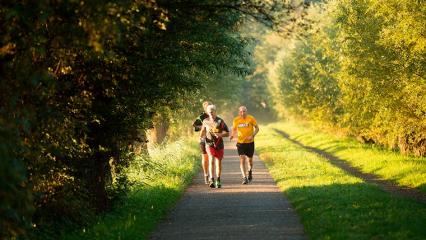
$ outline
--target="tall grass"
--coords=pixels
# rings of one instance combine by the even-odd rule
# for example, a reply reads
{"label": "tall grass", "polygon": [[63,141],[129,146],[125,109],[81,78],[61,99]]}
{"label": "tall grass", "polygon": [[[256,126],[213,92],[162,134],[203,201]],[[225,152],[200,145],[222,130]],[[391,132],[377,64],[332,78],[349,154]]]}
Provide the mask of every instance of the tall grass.
{"label": "tall grass", "polygon": [[[356,143],[344,141],[340,142],[335,139],[323,139],[320,144],[321,135],[288,123],[282,123],[265,126],[261,126],[261,130],[256,140],[256,150],[269,169],[274,179],[289,199],[302,219],[306,232],[311,239],[426,239],[426,205],[394,196],[380,189],[376,186],[366,183],[335,166],[319,155],[312,153],[288,140],[275,131],[276,127],[308,145],[315,145],[334,153],[342,153],[347,146],[351,146]],[[369,147],[364,149],[360,146],[356,150],[352,149],[351,153],[358,156],[351,158],[355,161],[365,155],[365,161],[375,161],[377,156],[392,156],[396,153],[391,153]],[[422,181],[420,173],[416,178]],[[386,164],[382,162],[382,167],[386,169]]]}
{"label": "tall grass", "polygon": [[72,233],[67,233],[63,235],[63,239],[145,239],[154,228],[161,218],[165,216],[174,205],[181,195],[186,185],[191,181],[194,174],[198,168],[198,150],[195,142],[180,140],[175,142],[160,146],[150,149],[150,156],[139,156],[127,170],[127,174],[130,180],[134,183],[128,196],[124,200],[122,204],[103,216],[99,217],[97,221],[91,225],[85,228]]}

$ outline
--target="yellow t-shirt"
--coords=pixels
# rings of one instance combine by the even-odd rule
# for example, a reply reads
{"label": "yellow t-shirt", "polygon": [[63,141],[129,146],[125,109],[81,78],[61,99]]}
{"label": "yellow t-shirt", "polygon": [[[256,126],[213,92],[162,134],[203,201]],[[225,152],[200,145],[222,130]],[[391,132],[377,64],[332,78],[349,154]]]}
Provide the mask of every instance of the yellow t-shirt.
{"label": "yellow t-shirt", "polygon": [[237,142],[240,143],[250,143],[254,141],[252,140],[246,140],[247,137],[253,135],[254,131],[254,126],[258,125],[257,124],[256,120],[253,116],[249,115],[247,115],[245,119],[239,116],[234,118],[233,123],[233,128],[238,130],[237,131],[238,135],[238,139]]}

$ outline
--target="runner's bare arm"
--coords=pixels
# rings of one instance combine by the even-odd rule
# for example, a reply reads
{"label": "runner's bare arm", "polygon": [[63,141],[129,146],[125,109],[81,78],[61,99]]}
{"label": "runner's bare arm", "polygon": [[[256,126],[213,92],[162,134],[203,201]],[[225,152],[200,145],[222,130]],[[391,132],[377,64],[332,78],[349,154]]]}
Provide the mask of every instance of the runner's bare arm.
{"label": "runner's bare arm", "polygon": [[206,136],[206,127],[204,126],[202,126],[200,133],[200,139],[204,139]]}
{"label": "runner's bare arm", "polygon": [[257,124],[255,126],[254,124],[255,131],[254,129],[253,138],[257,135],[258,131],[259,133],[259,128]]}
{"label": "runner's bare arm", "polygon": [[233,127],[231,131],[230,140],[231,140],[231,142],[234,137],[236,133],[236,129],[237,131],[236,127]]}
{"label": "runner's bare arm", "polygon": [[246,139],[250,141],[253,140],[254,140],[254,138],[257,134],[259,130],[259,129],[258,125],[254,125],[255,130],[254,131],[252,135],[251,136],[247,136]]}
{"label": "runner's bare arm", "polygon": [[229,136],[229,132],[224,131],[221,133],[217,133],[218,136],[223,138],[224,137],[228,137]]}

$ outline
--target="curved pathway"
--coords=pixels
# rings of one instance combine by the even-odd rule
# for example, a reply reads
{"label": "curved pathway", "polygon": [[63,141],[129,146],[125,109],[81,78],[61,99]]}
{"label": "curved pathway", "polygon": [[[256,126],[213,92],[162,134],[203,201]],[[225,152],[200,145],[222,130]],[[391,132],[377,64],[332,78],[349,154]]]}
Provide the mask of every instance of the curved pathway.
{"label": "curved pathway", "polygon": [[176,207],[151,235],[149,239],[242,239],[246,240],[255,239],[307,239],[299,219],[291,205],[276,185],[262,161],[256,155],[254,159],[253,180],[249,185],[242,185],[239,167],[239,160],[234,142],[225,139],[225,156],[222,163],[222,189],[212,189],[204,184],[202,172],[200,172],[186,191]]}

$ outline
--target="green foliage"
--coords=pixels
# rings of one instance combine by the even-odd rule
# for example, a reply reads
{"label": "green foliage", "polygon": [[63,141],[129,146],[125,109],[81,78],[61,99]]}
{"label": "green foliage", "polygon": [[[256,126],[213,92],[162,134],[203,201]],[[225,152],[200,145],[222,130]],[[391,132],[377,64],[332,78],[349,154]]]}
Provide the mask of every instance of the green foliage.
{"label": "green foliage", "polygon": [[[253,12],[253,16],[262,17],[258,0],[247,6],[224,2],[207,1],[51,1],[6,1],[0,4],[0,22],[2,29],[0,41],[0,121],[2,129],[1,152],[3,159],[0,180],[6,185],[1,189],[0,207],[8,214],[1,214],[0,224],[2,228],[0,238],[25,236],[25,230],[32,226],[32,234],[43,233],[46,238],[56,236],[64,225],[83,224],[95,214],[110,209],[114,199],[126,192],[130,186],[125,172],[132,162],[136,145],[145,143],[145,130],[154,125],[155,116],[163,116],[165,121],[179,121],[195,114],[195,109],[199,109],[200,99],[211,98],[236,99],[233,91],[250,70],[246,40],[236,33],[243,14]],[[191,113],[180,117],[174,113]],[[216,101],[225,106],[226,100]]]}
{"label": "green foliage", "polygon": [[322,125],[331,125],[348,130],[349,133],[365,141],[372,142],[398,150],[404,153],[420,156],[426,154],[426,113],[424,97],[426,93],[425,70],[425,34],[425,5],[418,1],[391,1],[385,2],[376,0],[348,1],[331,1],[310,6],[295,17],[293,25],[288,25],[284,30],[293,29],[273,46],[279,46],[276,54],[269,58],[276,59],[268,75],[268,80],[272,86],[272,92],[278,99],[275,107],[279,112],[315,121]]}
{"label": "green foliage", "polygon": [[[341,4],[337,13],[337,21],[341,30],[338,37],[342,51],[341,66],[341,88],[344,93],[343,103],[346,107],[346,112],[343,123],[349,122],[352,129],[366,138],[391,147],[398,147],[404,152],[410,152],[420,156],[425,154],[425,142],[426,116],[424,96],[426,88],[425,75],[425,60],[424,55],[426,48],[418,48],[426,40],[417,33],[425,30],[424,24],[419,28],[418,23],[413,24],[399,25],[402,18],[410,22],[411,16],[424,15],[424,7],[419,1],[412,1],[400,3],[401,7],[395,6],[396,2],[389,2],[385,4],[379,4],[374,1],[353,2],[348,1]],[[408,36],[417,36],[420,45],[412,44],[406,40],[407,36],[402,37],[398,40],[394,39],[403,32],[407,32]],[[393,29],[398,26],[402,27],[394,34],[389,34],[389,29]],[[420,18],[415,21],[426,22],[425,18]],[[399,45],[395,45],[395,41],[399,41]],[[391,15],[400,16],[395,18]],[[347,39],[343,43],[342,39]]]}
{"label": "green foliage", "polygon": [[92,224],[77,231],[64,232],[60,238],[65,239],[139,239],[146,239],[147,235],[152,231],[158,222],[164,217],[179,198],[183,192],[185,186],[191,182],[193,175],[197,172],[198,168],[199,151],[196,143],[180,139],[180,140],[159,146],[150,150],[150,156],[140,156],[132,163],[132,167],[127,169],[126,174],[133,183],[131,190],[118,207],[111,212],[97,218]]}

